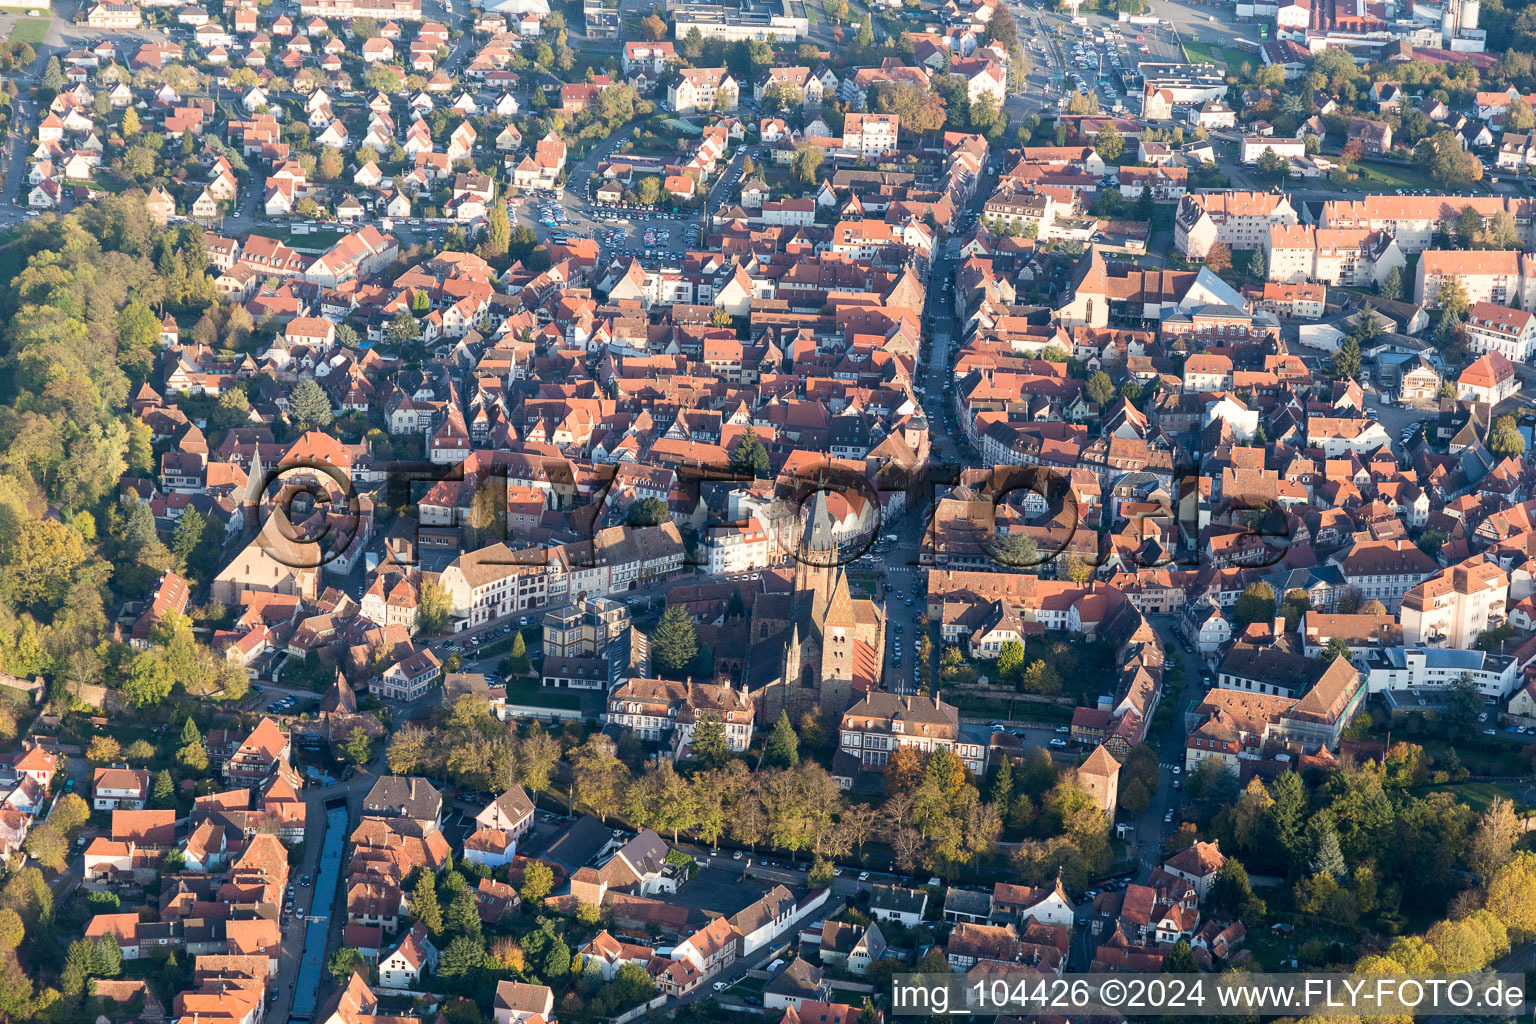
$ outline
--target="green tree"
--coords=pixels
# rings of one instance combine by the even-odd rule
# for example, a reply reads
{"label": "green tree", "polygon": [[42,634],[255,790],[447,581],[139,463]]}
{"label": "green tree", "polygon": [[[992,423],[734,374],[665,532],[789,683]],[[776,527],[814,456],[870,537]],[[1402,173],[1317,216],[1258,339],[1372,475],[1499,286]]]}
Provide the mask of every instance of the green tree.
{"label": "green tree", "polygon": [[764,746],[763,761],[765,766],[792,768],[799,764],[798,738],[793,729],[786,711],[782,709]]}
{"label": "green tree", "polygon": [[821,150],[817,147],[802,143],[796,149],[795,155],[791,162],[791,169],[801,182],[808,185],[816,182],[824,158]]}
{"label": "green tree", "polygon": [[424,871],[418,878],[410,898],[410,913],[425,926],[429,934],[434,937],[440,936],[444,930],[444,922],[437,895],[434,875]]}
{"label": "green tree", "polygon": [[1106,123],[1099,128],[1094,137],[1094,149],[1106,163],[1113,163],[1120,157],[1124,150],[1124,141],[1118,130],[1113,124]]}
{"label": "green tree", "polygon": [[221,394],[218,404],[213,413],[214,422],[218,425],[226,428],[250,423],[250,405],[244,389],[231,388]]}
{"label": "green tree", "polygon": [[92,957],[92,975],[99,978],[115,978],[121,973],[122,953],[114,935],[109,932],[100,936],[96,942]]}
{"label": "green tree", "polygon": [[991,800],[996,806],[1005,807],[1009,805],[1014,795],[1014,776],[1012,758],[1005,755],[999,761],[993,775],[989,793]]}
{"label": "green tree", "polygon": [[1518,97],[1509,104],[1505,111],[1503,128],[1507,131],[1518,132],[1527,132],[1536,126],[1536,117],[1529,102],[1522,97]]}
{"label": "green tree", "polygon": [[472,936],[478,938],[481,934],[481,922],[476,902],[476,891],[466,886],[455,893],[444,916],[444,924],[449,934]]}
{"label": "green tree", "polygon": [[1248,585],[1234,604],[1233,615],[1237,623],[1244,626],[1254,622],[1265,622],[1274,619],[1276,608],[1275,596],[1271,585],[1258,581]]}
{"label": "green tree", "polygon": [[694,726],[690,741],[690,747],[693,756],[706,771],[723,767],[732,757],[725,731],[724,723],[720,715],[706,714],[701,717]]}
{"label": "green tree", "polygon": [[526,642],[520,630],[513,634],[509,655],[513,672],[519,675],[527,674],[529,670]]}
{"label": "green tree", "polygon": [[62,71],[61,63],[57,55],[51,55],[47,61],[42,81],[42,88],[56,95],[65,89],[67,84]]}
{"label": "green tree", "polygon": [[206,519],[196,511],[188,509],[182,515],[173,534],[171,550],[183,563],[190,564],[195,552],[202,541],[207,523]]}
{"label": "green tree", "polygon": [[66,953],[65,962],[60,979],[60,988],[66,995],[77,996],[85,992],[94,960],[94,942],[86,939],[78,939],[71,942]]}
{"label": "green tree", "polygon": [[1387,274],[1383,279],[1379,288],[1379,295],[1394,300],[1402,300],[1404,293],[1404,276],[1400,267],[1394,266],[1389,269]]}
{"label": "green tree", "polygon": [[311,378],[306,377],[294,389],[289,398],[289,412],[295,423],[303,429],[322,429],[330,425],[334,417],[330,400],[323,389]]}
{"label": "green tree", "polygon": [[992,544],[990,553],[992,558],[1001,565],[1010,569],[1032,571],[1038,568],[1041,562],[1036,541],[1026,533],[1018,532],[1011,532],[995,538]]}
{"label": "green tree", "polygon": [[571,970],[571,953],[569,947],[562,937],[557,936],[549,945],[545,953],[544,966],[544,977],[553,980],[563,979]]}
{"label": "green tree", "polygon": [[422,633],[430,635],[442,632],[447,627],[451,608],[451,599],[446,589],[437,581],[427,580],[421,587],[418,604],[418,624]]}
{"label": "green tree", "polygon": [[1062,680],[1058,672],[1050,665],[1042,659],[1037,659],[1024,670],[1023,685],[1025,692],[1046,695],[1058,694],[1062,687]]}
{"label": "green tree", "polygon": [[46,821],[67,838],[72,838],[76,833],[89,819],[89,808],[84,799],[75,793],[67,793],[58,799]]}
{"label": "green tree", "polygon": [[1347,334],[1334,354],[1333,371],[1336,378],[1343,380],[1352,380],[1358,378],[1361,366],[1362,358],[1359,344],[1353,336]]}
{"label": "green tree", "polygon": [[1310,865],[1313,874],[1327,874],[1336,880],[1343,877],[1347,871],[1340,845],[1337,831],[1330,818],[1322,818],[1313,830],[1315,837],[1313,842],[1314,850]]}
{"label": "green tree", "polygon": [[553,886],[553,874],[549,867],[541,862],[531,861],[525,869],[520,894],[525,903],[536,906],[548,895]]}
{"label": "green tree", "polygon": [[7,950],[14,950],[25,939],[25,923],[19,914],[11,908],[2,908],[0,912],[0,949]]}
{"label": "green tree", "polygon": [[1024,646],[1020,641],[1010,640],[1003,643],[1000,648],[997,660],[997,669],[1002,678],[1012,678],[1022,672],[1024,665]]}
{"label": "green tree", "polygon": [[1481,215],[1473,206],[1465,206],[1452,224],[1451,229],[1460,247],[1466,249],[1472,248],[1483,229],[1483,220]]}
{"label": "green tree", "polygon": [[1093,373],[1088,379],[1085,386],[1085,390],[1089,398],[1101,406],[1107,405],[1113,398],[1115,394],[1113,383],[1108,374],[1101,370]]}
{"label": "green tree", "polygon": [[93,737],[86,751],[86,760],[94,766],[102,766],[116,763],[122,759],[122,752],[120,743],[113,737],[101,735]]}
{"label": "green tree", "polygon": [[642,205],[655,205],[661,197],[662,183],[660,178],[654,175],[648,175],[641,178],[638,184],[638,196]]}
{"label": "green tree", "polygon": [[967,113],[970,130],[986,136],[990,140],[1000,139],[1007,125],[1007,118],[995,98],[989,94],[983,94],[970,104]]}
{"label": "green tree", "polygon": [[320,181],[333,181],[341,177],[345,169],[342,154],[336,148],[329,146],[323,146],[317,161],[316,176]]}
{"label": "green tree", "polygon": [[664,524],[671,521],[671,512],[668,503],[663,499],[656,497],[647,497],[631,503],[626,510],[626,521],[630,526],[641,527],[650,527]]}
{"label": "green tree", "polygon": [[666,610],[650,639],[653,659],[659,668],[666,672],[674,674],[680,673],[692,666],[698,654],[698,645],[696,629],[692,618],[681,605],[674,605]]}
{"label": "green tree", "polygon": [[0,594],[9,600],[13,608],[28,607],[34,610],[50,610],[62,603],[76,576],[87,571],[94,557],[86,548],[85,539],[78,529],[53,518],[22,522],[0,551]]}
{"label": "green tree", "polygon": [[363,962],[362,954],[356,947],[343,947],[334,951],[328,959],[327,964],[328,971],[338,984],[345,984],[352,974]]}
{"label": "green tree", "polygon": [[343,753],[348,760],[355,765],[366,765],[372,759],[372,741],[366,730],[359,725],[352,729],[343,745]]}
{"label": "green tree", "polygon": [[1476,155],[1464,150],[1455,132],[1442,131],[1418,143],[1414,151],[1415,163],[1422,167],[1427,167],[1432,177],[1441,185],[1458,186],[1481,180],[1482,175],[1482,164]]}
{"label": "green tree", "polygon": [[153,776],[152,793],[152,798],[157,808],[162,809],[170,807],[173,803],[174,793],[174,781],[168,769],[162,769]]}
{"label": "green tree", "polygon": [[511,239],[511,227],[505,204],[498,201],[493,204],[489,214],[487,223],[486,254],[489,258],[498,259],[505,257],[510,249]]}
{"label": "green tree", "polygon": [[52,825],[46,822],[32,828],[27,834],[22,844],[23,850],[43,868],[53,871],[61,871],[65,868],[68,845],[63,835]]}
{"label": "green tree", "polygon": [[1289,176],[1289,164],[1275,153],[1273,149],[1266,147],[1259,159],[1256,166],[1257,174],[1261,179],[1273,184],[1281,182]]}
{"label": "green tree", "polygon": [[1471,301],[1467,297],[1467,289],[1458,277],[1442,281],[1435,296],[1440,308],[1448,315],[1454,315],[1459,319],[1467,319],[1467,310],[1471,308]]}
{"label": "green tree", "polygon": [[754,479],[768,479],[771,469],[768,451],[749,424],[738,439],[731,451],[731,467],[735,472],[745,474],[750,473]]}
{"label": "green tree", "polygon": [[1162,973],[1171,974],[1194,974],[1199,972],[1199,966],[1187,941],[1180,939],[1165,957],[1162,967]]}
{"label": "green tree", "polygon": [[1262,282],[1266,280],[1268,272],[1268,262],[1263,248],[1255,248],[1250,254],[1248,261],[1247,273],[1250,278],[1257,282]]}
{"label": "green tree", "polygon": [[1526,443],[1513,416],[1503,414],[1496,419],[1490,431],[1488,445],[1490,451],[1494,454],[1505,457],[1519,458],[1526,451]]}
{"label": "green tree", "polygon": [[[128,676],[122,686],[122,693],[135,708],[152,707],[169,697],[177,681],[174,675],[172,666],[156,650],[141,652],[133,661]],[[206,767],[206,755],[204,761]]]}
{"label": "green tree", "polygon": [[[484,943],[480,938],[466,935],[459,935],[450,942],[440,955],[438,973],[440,977],[451,978],[468,977],[481,969],[485,963],[486,955]],[[547,872],[549,868],[537,863],[536,867],[542,867]]]}
{"label": "green tree", "polygon": [[536,794],[548,792],[560,752],[559,743],[537,723],[533,723],[526,735],[518,741],[516,749],[516,767],[518,781]]}
{"label": "green tree", "polygon": [[1080,586],[1084,586],[1095,576],[1096,572],[1094,565],[1076,554],[1068,556],[1062,570],[1067,579]]}

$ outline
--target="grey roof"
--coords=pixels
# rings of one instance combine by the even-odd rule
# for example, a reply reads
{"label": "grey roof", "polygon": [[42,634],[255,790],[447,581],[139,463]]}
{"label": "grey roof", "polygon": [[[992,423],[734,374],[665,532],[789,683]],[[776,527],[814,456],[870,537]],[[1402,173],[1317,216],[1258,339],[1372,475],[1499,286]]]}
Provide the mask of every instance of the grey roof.
{"label": "grey roof", "polygon": [[893,913],[908,913],[921,915],[926,907],[928,895],[926,891],[876,884],[872,890],[870,908]]}
{"label": "grey roof", "polygon": [[781,995],[816,1000],[821,1000],[825,992],[822,969],[813,966],[797,956],[789,965],[768,981],[763,990],[765,994]]}
{"label": "grey roof", "polygon": [[571,873],[591,863],[612,840],[612,833],[600,820],[589,814],[578,819],[551,843],[543,858],[561,866]]}
{"label": "grey roof", "polygon": [[376,782],[364,800],[364,811],[368,814],[389,817],[403,817],[425,822],[437,822],[442,806],[442,796],[426,779],[417,777],[385,776]]}
{"label": "grey roof", "polygon": [[519,821],[535,812],[536,808],[521,785],[514,785],[506,792],[497,797],[492,803],[498,806],[502,815],[511,821]]}
{"label": "grey roof", "polygon": [[618,852],[636,871],[641,876],[658,873],[662,870],[668,851],[667,845],[658,834],[649,829],[644,829],[621,848]]}
{"label": "grey roof", "polygon": [[846,922],[828,921],[822,925],[822,936],[819,947],[823,953],[829,952],[846,954],[850,952],[860,937],[859,926]]}
{"label": "grey roof", "polygon": [[978,892],[951,886],[947,891],[944,906],[944,911],[983,917],[990,916],[992,904],[990,892]]}

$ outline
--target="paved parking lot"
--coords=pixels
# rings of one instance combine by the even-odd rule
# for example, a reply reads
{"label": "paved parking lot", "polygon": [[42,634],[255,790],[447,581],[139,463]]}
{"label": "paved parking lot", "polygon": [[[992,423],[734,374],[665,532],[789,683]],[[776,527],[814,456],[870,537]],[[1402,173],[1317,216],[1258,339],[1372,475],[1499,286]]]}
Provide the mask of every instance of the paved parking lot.
{"label": "paved parking lot", "polygon": [[747,860],[734,861],[724,854],[710,866],[702,866],[699,874],[682,886],[676,895],[668,897],[669,901],[690,908],[732,915],[759,899],[772,887],[762,879],[744,877],[742,867]]}

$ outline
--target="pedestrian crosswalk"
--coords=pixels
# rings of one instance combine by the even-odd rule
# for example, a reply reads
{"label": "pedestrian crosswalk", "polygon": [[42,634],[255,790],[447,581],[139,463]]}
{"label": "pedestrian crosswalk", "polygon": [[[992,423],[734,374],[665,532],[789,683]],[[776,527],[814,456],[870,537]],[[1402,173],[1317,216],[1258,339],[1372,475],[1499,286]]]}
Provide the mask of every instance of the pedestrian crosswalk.
{"label": "pedestrian crosswalk", "polygon": [[1159,767],[1166,770],[1171,770],[1177,768],[1182,768],[1182,765],[1175,762],[1160,762]]}

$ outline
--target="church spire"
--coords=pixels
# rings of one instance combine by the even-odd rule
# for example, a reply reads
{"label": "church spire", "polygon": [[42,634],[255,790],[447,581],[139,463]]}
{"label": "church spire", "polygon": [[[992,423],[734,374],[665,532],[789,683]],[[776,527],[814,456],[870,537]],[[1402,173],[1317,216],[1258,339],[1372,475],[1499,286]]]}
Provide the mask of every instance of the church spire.
{"label": "church spire", "polygon": [[826,491],[818,491],[815,496],[807,524],[796,553],[795,591],[810,597],[815,614],[818,619],[830,596],[834,579],[833,575],[838,563],[838,547]]}

